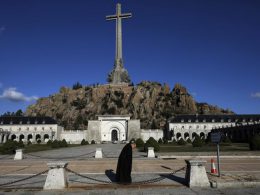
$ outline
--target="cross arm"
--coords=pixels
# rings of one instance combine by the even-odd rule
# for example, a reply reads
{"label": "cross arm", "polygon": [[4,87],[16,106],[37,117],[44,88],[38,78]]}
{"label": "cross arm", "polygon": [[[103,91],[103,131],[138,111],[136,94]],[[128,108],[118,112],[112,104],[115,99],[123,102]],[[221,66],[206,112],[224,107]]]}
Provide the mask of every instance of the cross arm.
{"label": "cross arm", "polygon": [[117,16],[115,15],[108,15],[107,17],[106,15],[106,20],[107,20],[110,21],[108,20],[113,20],[117,19]]}
{"label": "cross arm", "polygon": [[130,13],[124,13],[126,14],[122,14],[118,17],[123,18],[131,18],[132,16],[132,14]]}

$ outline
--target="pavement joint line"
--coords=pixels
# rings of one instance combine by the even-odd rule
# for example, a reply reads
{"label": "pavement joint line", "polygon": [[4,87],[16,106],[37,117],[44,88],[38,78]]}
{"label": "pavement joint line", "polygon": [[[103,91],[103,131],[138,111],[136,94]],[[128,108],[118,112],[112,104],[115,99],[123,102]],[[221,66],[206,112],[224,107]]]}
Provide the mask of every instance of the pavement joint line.
{"label": "pavement joint line", "polygon": [[[145,174],[149,175],[148,174],[150,175],[151,174],[156,174],[154,175],[159,174],[170,174],[173,172],[132,172],[132,174],[136,174],[137,175],[142,174],[146,175]],[[38,173],[33,174],[26,173],[22,174],[7,174],[3,176],[29,176],[37,174]],[[103,173],[98,172],[100,173],[80,173],[78,174],[87,175],[106,175],[103,171]],[[70,175],[74,175],[76,174],[70,173],[67,174]],[[44,175],[49,175],[47,174],[41,174]]]}
{"label": "pavement joint line", "polygon": [[[175,159],[182,158],[195,158],[193,157],[200,158],[214,158],[218,157],[216,155],[212,156],[191,156],[193,155],[187,156],[176,156],[167,155],[163,156],[159,156],[156,158],[160,159],[169,158]],[[233,156],[221,156],[220,154],[220,158],[243,158],[241,159],[246,158],[259,158],[260,160],[260,156],[235,156],[237,155]]]}

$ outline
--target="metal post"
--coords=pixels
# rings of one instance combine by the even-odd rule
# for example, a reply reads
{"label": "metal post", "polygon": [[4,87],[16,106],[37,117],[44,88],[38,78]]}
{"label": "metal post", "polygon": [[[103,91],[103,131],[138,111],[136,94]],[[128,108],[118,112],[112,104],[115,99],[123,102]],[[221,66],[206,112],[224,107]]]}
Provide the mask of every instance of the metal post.
{"label": "metal post", "polygon": [[220,177],[220,165],[219,152],[219,143],[217,143],[217,155],[218,169],[218,177]]}

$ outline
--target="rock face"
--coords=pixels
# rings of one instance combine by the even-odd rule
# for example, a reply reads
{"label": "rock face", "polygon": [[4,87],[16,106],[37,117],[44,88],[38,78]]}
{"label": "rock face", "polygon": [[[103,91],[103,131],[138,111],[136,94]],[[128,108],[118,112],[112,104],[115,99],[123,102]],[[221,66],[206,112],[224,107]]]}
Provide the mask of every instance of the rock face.
{"label": "rock face", "polygon": [[26,113],[29,116],[50,116],[57,120],[59,124],[65,127],[65,129],[87,129],[88,120],[92,120],[96,119],[96,115],[114,114],[121,115],[129,115],[133,119],[141,119],[141,128],[163,128],[169,118],[176,114],[229,114],[233,112],[203,103],[196,103],[193,98],[188,92],[187,89],[179,84],[176,84],[172,91],[167,84],[161,85],[161,83],[144,81],[134,86],[123,85],[121,86],[106,85],[94,86],[87,86],[75,90],[70,88],[62,87],[59,93],[44,98],[40,98],[35,104],[28,107]]}

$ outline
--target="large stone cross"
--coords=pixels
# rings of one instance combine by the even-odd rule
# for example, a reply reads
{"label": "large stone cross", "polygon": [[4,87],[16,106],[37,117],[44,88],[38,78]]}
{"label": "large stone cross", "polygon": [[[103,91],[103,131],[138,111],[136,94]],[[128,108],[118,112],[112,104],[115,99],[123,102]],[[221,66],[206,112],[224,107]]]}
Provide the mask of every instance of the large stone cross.
{"label": "large stone cross", "polygon": [[122,14],[121,11],[121,4],[117,3],[116,8],[116,15],[112,15],[106,16],[106,20],[116,20],[116,46],[115,63],[115,67],[117,70],[120,66],[121,68],[123,67],[122,50],[122,19],[124,19],[132,17],[132,14],[130,13],[126,13]]}

